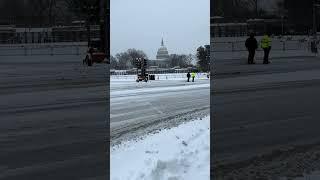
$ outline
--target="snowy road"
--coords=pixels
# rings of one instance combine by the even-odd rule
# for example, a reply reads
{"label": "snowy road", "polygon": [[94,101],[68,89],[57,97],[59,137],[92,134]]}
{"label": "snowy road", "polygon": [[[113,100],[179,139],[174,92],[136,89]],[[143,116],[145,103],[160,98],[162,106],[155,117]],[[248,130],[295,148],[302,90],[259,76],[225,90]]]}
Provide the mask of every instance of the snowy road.
{"label": "snowy road", "polygon": [[95,65],[89,69],[82,66],[81,57],[77,56],[0,56],[0,63],[0,143],[0,179],[46,179],[50,180],[63,179],[106,179],[107,171],[105,155],[106,133],[106,124],[107,114],[106,110],[107,96],[107,68],[105,64]]}
{"label": "snowy road", "polygon": [[[319,125],[319,114],[320,96],[318,95],[320,90],[320,66],[319,59],[315,58],[295,59],[287,58],[289,59],[277,60],[274,59],[272,64],[265,66],[258,64],[252,66],[244,65],[229,65],[224,65],[226,71],[233,69],[241,73],[230,75],[218,76],[214,80],[214,87],[211,92],[214,121],[212,121],[213,131],[214,162],[212,166],[216,172],[216,176],[226,180],[230,177],[240,177],[245,179],[249,179],[253,177],[263,178],[272,176],[280,177],[290,175],[294,176],[298,173],[302,173],[313,166],[315,162],[319,162],[319,157],[313,159],[307,151],[297,153],[285,152],[289,149],[295,149],[296,146],[305,146],[309,144],[319,144],[320,140]],[[302,165],[300,158],[295,155],[304,153],[308,153],[305,156],[307,157]],[[225,69],[220,69],[221,74]],[[279,153],[280,149],[284,153]]]}
{"label": "snowy road", "polygon": [[158,122],[184,115],[194,112],[207,111],[207,115],[209,112],[209,93],[210,89],[209,80],[197,80],[194,83],[190,82],[189,83],[184,80],[161,81],[150,81],[147,83],[137,83],[133,81],[111,81],[111,90],[110,94],[111,98],[110,110],[111,124],[111,135],[112,141],[122,135],[133,133],[138,129],[142,127],[151,125]]}

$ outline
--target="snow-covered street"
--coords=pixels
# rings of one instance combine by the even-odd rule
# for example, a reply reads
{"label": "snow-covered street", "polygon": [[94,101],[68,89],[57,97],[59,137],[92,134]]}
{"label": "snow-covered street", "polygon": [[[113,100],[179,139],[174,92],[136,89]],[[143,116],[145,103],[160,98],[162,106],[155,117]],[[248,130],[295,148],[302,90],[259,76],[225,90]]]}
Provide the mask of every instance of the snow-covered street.
{"label": "snow-covered street", "polygon": [[[214,150],[214,157],[211,166],[216,179],[261,179],[280,180],[280,177],[285,177],[281,180],[297,180],[295,178],[320,169],[319,156],[320,148],[319,137],[319,96],[315,95],[319,92],[320,66],[319,59],[315,57],[291,58],[273,58],[268,66],[260,65],[261,61],[255,65],[251,66],[241,64],[235,60],[228,62],[215,62],[217,70],[211,95],[212,101],[211,107],[214,107],[214,120],[212,124],[214,135],[212,139]],[[311,179],[309,175],[298,180]]]}
{"label": "snow-covered street", "polygon": [[[110,88],[110,110],[111,144],[121,141],[124,139],[132,138],[132,136],[137,134],[142,135],[144,134],[143,130],[147,128],[148,132],[161,127],[153,127],[162,123],[161,128],[166,127],[171,127],[171,120],[178,124],[191,119],[195,119],[198,115],[190,115],[196,113],[209,114],[209,109],[210,105],[209,100],[209,90],[210,88],[209,79],[196,79],[195,82],[186,82],[186,79],[182,80],[178,79],[168,81],[164,80],[148,81],[147,83],[143,82],[138,83],[133,80],[127,80],[111,81]],[[180,118],[179,122],[176,121]]]}
{"label": "snow-covered street", "polygon": [[110,89],[110,126],[111,130],[110,134],[111,138],[111,180],[159,180],[166,179],[175,180],[190,179],[208,180],[210,172],[209,166],[210,158],[210,124],[209,109],[210,105],[209,100],[209,92],[210,88],[209,79],[205,78],[197,77],[194,82],[188,82],[183,78],[184,74],[175,74],[175,76],[168,75],[169,79],[165,81],[161,79],[147,82],[137,82],[129,76],[125,78],[111,78]]}
{"label": "snow-covered street", "polygon": [[1,139],[0,156],[0,179],[44,179],[48,180],[65,179],[106,179],[105,167],[107,163],[105,159],[101,158],[104,151],[106,128],[106,104],[108,87],[106,81],[108,77],[108,66],[104,64],[96,64],[89,68],[82,65],[82,56],[61,55],[57,56],[38,56],[1,56],[0,69],[0,100],[0,135]]}
{"label": "snow-covered street", "polygon": [[188,122],[170,129],[165,129],[153,134],[143,137],[139,140],[128,141],[116,146],[111,147],[111,154],[110,158],[111,168],[111,180],[161,180],[165,179],[176,180],[209,180],[210,170],[210,118],[208,115],[207,117]]}

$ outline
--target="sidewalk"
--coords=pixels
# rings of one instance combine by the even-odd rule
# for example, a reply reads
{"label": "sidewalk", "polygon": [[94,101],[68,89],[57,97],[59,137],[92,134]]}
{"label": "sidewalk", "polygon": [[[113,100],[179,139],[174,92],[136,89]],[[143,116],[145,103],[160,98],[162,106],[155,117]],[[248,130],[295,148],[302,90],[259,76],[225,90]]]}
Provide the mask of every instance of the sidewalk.
{"label": "sidewalk", "polygon": [[219,78],[230,75],[230,76],[234,75],[238,76],[252,74],[260,74],[280,72],[289,72],[294,71],[305,70],[320,69],[320,58],[314,57],[284,57],[280,58],[270,58],[271,63],[266,65],[262,64],[262,59],[255,60],[256,64],[248,65],[246,61],[242,61],[241,59],[233,59],[221,61],[214,61],[213,65],[214,71],[214,78]]}
{"label": "sidewalk", "polygon": [[274,86],[281,87],[285,87],[289,85],[307,85],[305,84],[311,85],[316,83],[314,82],[320,82],[320,70],[309,70],[305,71],[299,71],[282,73],[266,74],[253,75],[249,76],[244,76],[229,78],[217,79],[213,80],[213,93],[223,92],[234,91],[246,89],[256,89],[263,88],[261,89],[276,87]]}
{"label": "sidewalk", "polygon": [[[273,58],[279,58],[298,57],[314,57],[317,56],[313,53],[309,52],[305,50],[288,50],[284,51],[280,50],[272,50],[271,48],[270,56],[271,60]],[[241,61],[246,62],[248,56],[248,52],[246,50],[243,50],[239,51],[217,52],[213,51],[214,57],[215,60],[220,61],[236,59],[240,59]],[[260,49],[256,51],[255,58],[259,60],[259,59],[263,59],[264,54],[263,50]]]}
{"label": "sidewalk", "polygon": [[278,86],[282,86],[308,84],[312,84],[316,82],[320,81],[320,59],[313,57],[306,57],[302,58],[291,58],[271,59],[271,64],[265,65],[260,61],[255,62],[258,63],[253,65],[243,64],[237,63],[237,60],[232,60],[224,62],[218,62],[214,65],[216,71],[213,78],[211,79],[213,88],[213,92],[227,91],[241,89],[262,88]]}

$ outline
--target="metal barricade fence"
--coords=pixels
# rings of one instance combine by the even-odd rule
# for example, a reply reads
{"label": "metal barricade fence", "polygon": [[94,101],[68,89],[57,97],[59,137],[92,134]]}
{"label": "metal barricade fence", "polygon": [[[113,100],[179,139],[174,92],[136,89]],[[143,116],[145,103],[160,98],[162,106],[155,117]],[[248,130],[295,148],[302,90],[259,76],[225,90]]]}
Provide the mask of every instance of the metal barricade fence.
{"label": "metal barricade fence", "polygon": [[9,44],[1,45],[0,46],[0,56],[39,56],[45,55],[49,56],[60,55],[84,55],[86,52],[87,48],[87,44],[83,43],[55,43],[51,44],[15,44],[7,45]]}
{"label": "metal barricade fence", "polygon": [[[154,74],[155,76],[155,80],[170,80],[181,79],[185,79],[187,78],[186,73],[168,73],[166,74]],[[115,80],[134,80],[138,77],[135,75],[118,75],[114,74],[110,76],[110,79]],[[196,73],[196,79],[203,79],[207,80],[208,79],[207,75],[209,74],[205,73]]]}
{"label": "metal barricade fence", "polygon": [[[277,39],[273,39],[272,46],[270,54],[270,58],[279,58],[298,57],[302,57],[300,56],[307,57],[315,56],[318,54],[311,52],[311,42],[306,40],[302,41],[303,40],[296,40],[282,41]],[[235,60],[240,59],[244,64],[248,56],[248,52],[245,46],[245,41],[230,41],[222,42],[224,41],[215,42],[211,39],[211,44],[210,51],[214,60],[219,61],[227,62],[223,60]],[[256,52],[255,59],[259,59],[263,58],[263,49],[261,48],[259,42],[258,48]]]}
{"label": "metal barricade fence", "polygon": [[[190,72],[190,70],[186,69],[181,69],[177,70],[171,69],[159,69],[155,70],[147,69],[147,73],[150,74],[177,74]],[[137,71],[135,70],[121,70],[118,72],[115,71],[110,73],[112,75],[136,75],[137,73]]]}
{"label": "metal barricade fence", "polygon": [[[293,40],[289,41],[273,40],[272,43],[272,50],[275,51],[280,51],[299,50],[304,50],[309,51],[310,49],[310,43],[309,41]],[[245,46],[245,41],[232,41],[234,42],[228,41],[230,42],[211,42],[212,47],[211,52],[232,52],[243,51],[247,51],[246,47]],[[262,50],[258,44],[258,51],[262,51]]]}

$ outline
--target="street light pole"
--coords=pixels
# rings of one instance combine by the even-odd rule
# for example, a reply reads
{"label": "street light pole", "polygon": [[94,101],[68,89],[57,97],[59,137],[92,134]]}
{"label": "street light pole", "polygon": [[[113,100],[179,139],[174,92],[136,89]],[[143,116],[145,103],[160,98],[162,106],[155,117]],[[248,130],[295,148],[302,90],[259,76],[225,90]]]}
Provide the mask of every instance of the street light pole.
{"label": "street light pole", "polygon": [[105,41],[106,49],[106,54],[108,59],[110,56],[110,1],[106,1],[105,8],[106,6],[106,12],[104,16],[105,18],[105,29],[106,43]]}
{"label": "street light pole", "polygon": [[317,37],[317,33],[316,20],[316,5],[314,0],[313,7],[313,37],[315,41]]}
{"label": "street light pole", "polygon": [[104,52],[106,52],[106,36],[105,32],[106,28],[105,24],[106,16],[105,10],[106,10],[105,4],[105,0],[100,0],[99,6],[100,6],[99,16],[100,30],[101,50]]}
{"label": "street light pole", "polygon": [[255,6],[256,12],[256,17],[257,19],[259,15],[258,10],[258,0],[255,0],[255,4],[256,8]]}
{"label": "street light pole", "polygon": [[282,28],[281,26],[282,30],[282,36],[283,38],[284,30],[284,16],[282,14],[281,16]]}
{"label": "street light pole", "polygon": [[316,53],[317,53],[317,23],[316,14],[317,6],[319,6],[319,4],[317,4],[317,0],[314,0],[313,3],[313,40],[312,45],[311,47],[313,52]]}

